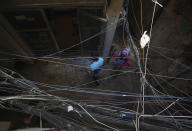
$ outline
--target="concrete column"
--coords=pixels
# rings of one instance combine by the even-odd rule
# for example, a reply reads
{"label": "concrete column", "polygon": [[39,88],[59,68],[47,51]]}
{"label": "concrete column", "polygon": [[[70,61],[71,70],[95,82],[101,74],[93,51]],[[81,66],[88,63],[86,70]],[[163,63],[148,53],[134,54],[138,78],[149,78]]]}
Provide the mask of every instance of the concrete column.
{"label": "concrete column", "polygon": [[105,36],[104,45],[103,52],[103,56],[106,57],[109,55],[110,49],[112,44],[116,29],[119,18],[119,17],[122,7],[124,0],[111,0],[110,6],[108,8],[106,13],[108,18],[107,28],[108,27],[109,27],[106,32]]}

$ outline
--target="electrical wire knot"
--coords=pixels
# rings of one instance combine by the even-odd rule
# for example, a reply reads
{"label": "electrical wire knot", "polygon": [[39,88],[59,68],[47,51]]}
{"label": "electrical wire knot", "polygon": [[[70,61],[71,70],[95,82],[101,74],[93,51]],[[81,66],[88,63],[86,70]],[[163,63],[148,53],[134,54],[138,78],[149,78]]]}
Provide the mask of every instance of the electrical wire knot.
{"label": "electrical wire knot", "polygon": [[151,1],[163,8],[163,5],[161,4],[156,0],[153,0]]}

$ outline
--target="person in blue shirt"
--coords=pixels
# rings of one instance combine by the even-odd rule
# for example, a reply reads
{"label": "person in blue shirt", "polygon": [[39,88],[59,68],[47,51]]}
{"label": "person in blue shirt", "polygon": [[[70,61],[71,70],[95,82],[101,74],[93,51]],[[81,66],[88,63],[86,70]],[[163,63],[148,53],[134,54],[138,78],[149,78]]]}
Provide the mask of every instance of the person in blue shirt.
{"label": "person in blue shirt", "polygon": [[92,62],[93,61],[90,66],[89,69],[88,73],[89,75],[90,76],[95,80],[97,85],[99,85],[99,82],[97,81],[102,72],[100,68],[102,65],[103,67],[104,61],[104,59],[100,57],[98,58],[94,58],[96,57],[92,58]]}

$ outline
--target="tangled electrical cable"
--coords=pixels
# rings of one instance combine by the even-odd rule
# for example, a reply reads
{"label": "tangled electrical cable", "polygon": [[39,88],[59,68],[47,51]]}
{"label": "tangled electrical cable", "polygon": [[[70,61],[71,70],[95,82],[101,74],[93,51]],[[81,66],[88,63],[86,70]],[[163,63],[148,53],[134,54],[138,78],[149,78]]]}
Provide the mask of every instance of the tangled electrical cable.
{"label": "tangled electrical cable", "polygon": [[[102,70],[121,71],[118,75],[122,75],[128,73],[134,73],[139,74],[141,88],[139,93],[134,93],[108,90],[84,88],[80,88],[81,86],[88,85],[94,81],[71,87],[71,86],[54,85],[42,83],[35,81],[28,80],[19,74],[11,70],[0,67],[0,91],[2,94],[0,98],[0,108],[9,110],[20,111],[38,116],[53,124],[59,128],[67,128],[71,125],[70,127],[76,130],[80,129],[83,130],[93,129],[104,130],[122,130],[123,126],[127,129],[129,127],[138,130],[142,128],[146,129],[146,123],[149,127],[160,128],[161,125],[167,129],[192,129],[192,124],[191,109],[192,98],[186,93],[189,97],[185,97],[170,95],[166,89],[161,84],[156,77],[165,78],[174,78],[180,80],[192,80],[192,79],[174,77],[172,76],[165,76],[152,73],[147,67],[147,60],[143,58],[144,62],[142,66],[140,55],[137,47],[135,44],[131,34],[128,16],[129,14],[129,0],[125,5],[125,11],[126,13],[120,21],[123,20],[123,33],[126,32],[128,41],[136,60],[139,72],[133,71],[117,70],[102,68]],[[65,59],[52,57],[81,44],[98,36],[104,33],[107,28],[113,28],[108,26],[104,30],[85,40],[70,47],[43,57],[37,58],[8,53],[6,54],[20,57],[33,59],[50,62],[56,64],[61,64],[76,67],[87,68],[87,66],[83,66],[58,61]],[[147,75],[153,78],[156,83],[162,88],[162,92],[154,87],[152,85],[147,77]],[[156,1],[152,1],[155,3],[152,21],[154,17],[156,4],[160,4]],[[145,91],[147,88],[154,94],[148,95]],[[100,79],[100,81],[113,77],[113,75]],[[123,39],[124,45],[128,46],[123,34]],[[149,44],[146,55],[147,59],[148,57]],[[150,36],[151,36],[153,21],[151,25]],[[181,92],[182,90],[175,88],[172,84],[171,86]],[[78,59],[76,58],[64,58],[67,59]],[[42,129],[42,120],[40,126]],[[154,121],[151,125],[150,121]],[[139,108],[141,104],[142,108]],[[140,118],[146,118],[144,120]],[[160,120],[163,123],[159,123]],[[88,57],[83,58],[87,59]]]}

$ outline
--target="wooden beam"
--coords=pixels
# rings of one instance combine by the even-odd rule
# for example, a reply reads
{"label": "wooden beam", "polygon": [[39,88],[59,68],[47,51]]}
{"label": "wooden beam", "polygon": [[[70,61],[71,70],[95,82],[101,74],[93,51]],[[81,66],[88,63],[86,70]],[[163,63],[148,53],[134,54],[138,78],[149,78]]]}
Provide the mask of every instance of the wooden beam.
{"label": "wooden beam", "polygon": [[[4,41],[0,41],[3,43],[0,45],[10,49],[15,53],[17,53],[27,56],[33,56],[33,55],[31,51],[23,40],[22,40],[18,34],[9,23],[4,17],[1,13],[0,16],[0,29],[1,39]],[[28,60],[30,60],[32,62],[29,58]]]}
{"label": "wooden beam", "polygon": [[123,5],[124,0],[111,0],[110,6],[108,8],[106,13],[108,18],[108,20],[107,27],[111,27],[106,29],[108,30],[106,31],[104,44],[103,55],[105,57],[109,55],[110,49],[112,44],[116,29],[119,18],[120,13]]}
{"label": "wooden beam", "polygon": [[105,6],[105,0],[9,0],[7,1],[1,1],[0,4],[0,8],[1,10],[4,9],[22,8],[38,8],[55,7],[81,7],[83,6],[87,7],[91,6],[95,7],[93,6]]}
{"label": "wooden beam", "polygon": [[50,26],[44,11],[41,9],[40,11],[46,24],[52,39],[55,46],[58,52],[60,50],[59,46],[55,38],[55,36]]}

